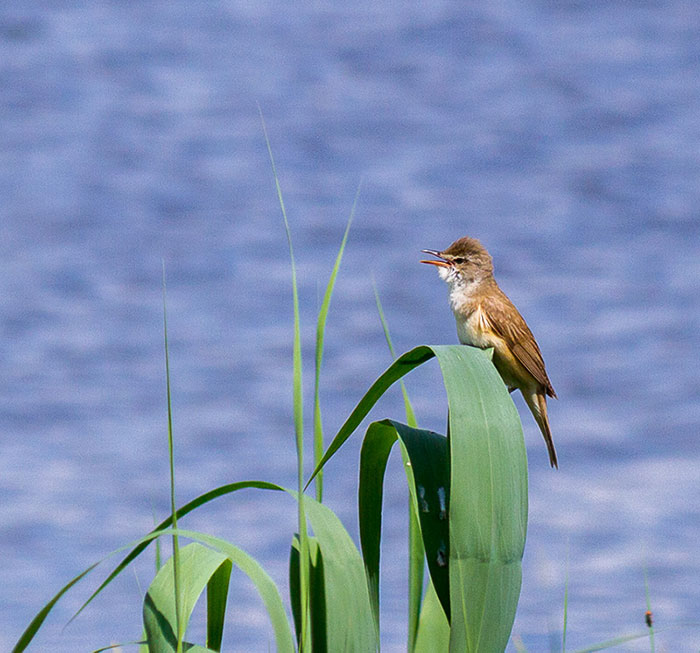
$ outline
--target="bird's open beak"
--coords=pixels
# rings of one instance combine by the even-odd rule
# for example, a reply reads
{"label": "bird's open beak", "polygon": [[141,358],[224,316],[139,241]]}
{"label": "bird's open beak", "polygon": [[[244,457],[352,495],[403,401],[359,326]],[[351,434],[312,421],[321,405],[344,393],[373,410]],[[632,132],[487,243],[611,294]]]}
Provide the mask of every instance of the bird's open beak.
{"label": "bird's open beak", "polygon": [[436,257],[441,260],[420,260],[421,263],[429,264],[441,267],[450,267],[450,263],[445,259],[441,255],[439,251],[426,249],[424,250],[420,250],[424,253],[426,253]]}

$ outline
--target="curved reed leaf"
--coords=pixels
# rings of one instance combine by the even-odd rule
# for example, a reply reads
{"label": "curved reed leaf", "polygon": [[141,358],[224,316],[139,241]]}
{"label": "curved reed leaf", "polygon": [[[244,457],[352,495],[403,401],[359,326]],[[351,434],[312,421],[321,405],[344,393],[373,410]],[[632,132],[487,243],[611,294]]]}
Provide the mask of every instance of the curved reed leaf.
{"label": "curved reed leaf", "polygon": [[20,638],[13,648],[11,653],[19,653],[23,652],[32,640],[54,606],[63,595],[103,561],[97,561],[75,577],[55,594],[53,598],[42,608],[32,620],[20,637]]}
{"label": "curved reed leaf", "polygon": [[447,570],[448,542],[449,469],[447,455],[447,441],[445,437],[430,431],[416,429],[392,420],[371,423],[366,433],[361,452],[359,494],[360,536],[375,620],[379,622],[379,572],[383,483],[387,460],[394,443],[399,439],[409,459],[408,465],[410,490],[418,507],[423,543],[433,583],[437,587],[446,611],[449,612],[449,583]]}
{"label": "curved reed leaf", "polygon": [[[117,554],[129,549],[132,549],[75,613],[69,622],[73,621],[126,567],[146,549],[153,539],[157,538],[163,530],[172,524],[172,516],[169,516],[145,536],[137,540],[117,549],[91,565],[75,577],[57,592],[54,596],[35,616],[22,634],[11,653],[20,653],[26,649],[55,605],[64,594],[99,565]],[[253,488],[280,491],[286,491],[283,487],[272,483],[261,481],[243,481],[224,485],[200,495],[177,510],[177,518],[182,517],[198,507],[203,505],[215,499],[243,489]]]}
{"label": "curved reed leaf", "polygon": [[[199,547],[193,550],[190,545],[185,549],[194,551],[189,562],[188,573],[182,575],[187,582],[183,590],[186,609],[183,613],[189,616],[196,600],[203,590],[206,584],[225,559],[229,560],[246,574],[254,584],[266,608],[275,634],[276,650],[285,653],[294,653],[294,641],[283,603],[275,583],[254,558],[236,546],[224,540],[202,533],[181,529],[166,529],[162,534],[177,534],[205,545],[211,548]],[[164,618],[172,623],[167,615],[174,614],[172,600],[172,585],[168,586],[172,579],[172,573],[163,577],[163,586],[157,596],[158,601],[152,601],[158,609],[156,618],[162,626]]]}
{"label": "curved reed leaf", "polygon": [[306,501],[307,514],[318,546],[317,569],[322,569],[322,573],[311,577],[324,584],[322,588],[315,587],[310,590],[312,595],[323,592],[322,603],[324,607],[324,613],[312,615],[312,620],[322,619],[326,637],[326,648],[314,648],[315,653],[326,650],[330,653],[338,651],[349,651],[368,652],[378,649],[378,637],[372,612],[362,556],[340,520],[327,506],[307,496]]}
{"label": "curved reed leaf", "polygon": [[519,417],[505,386],[490,360],[491,353],[458,344],[454,346],[422,346],[409,351],[398,359],[376,380],[340,429],[314,473],[318,472],[350,436],[382,394],[403,375],[434,356],[438,358],[447,394],[449,410],[448,437],[450,466],[448,568],[449,573],[450,651],[503,651],[510,635],[521,586],[521,564],[527,528],[527,460]]}
{"label": "curved reed leaf", "polygon": [[108,646],[97,649],[92,651],[92,653],[104,653],[102,652],[118,649],[120,652],[122,647],[129,646],[141,646],[147,643],[143,640],[138,640],[140,641],[126,642],[112,644]]}
{"label": "curved reed leaf", "polygon": [[[272,483],[261,481],[242,481],[221,486],[205,493],[187,503],[176,511],[176,517],[180,518],[197,508],[215,499],[243,489],[262,489],[278,491],[286,491],[283,487]],[[72,622],[92,601],[102,591],[137,557],[145,550],[155,536],[160,532],[173,524],[173,519],[171,515],[159,523],[146,537],[133,547],[133,549],[117,566],[89,597],[70,620]],[[76,579],[76,582],[90,570],[99,564],[98,562]],[[118,549],[115,553],[132,547],[132,544]],[[110,554],[104,560],[114,554]]]}
{"label": "curved reed leaf", "polygon": [[388,389],[395,382],[419,365],[436,356],[431,347],[427,346],[419,346],[401,356],[376,380],[365,394],[342,426],[327,449],[325,454],[314,470],[305,487],[309,485],[327,462],[352,434],[379,399]]}
{"label": "curved reed leaf", "polygon": [[[186,582],[175,584],[173,570],[176,557],[171,557],[156,575],[148,589],[143,602],[143,619],[150,653],[173,653],[178,648],[178,627],[185,631],[196,603],[212,577],[225,564],[231,564],[227,557],[213,550],[196,543],[192,543],[180,549],[178,564],[180,568],[180,579]],[[176,586],[179,590],[179,597],[175,596]]]}

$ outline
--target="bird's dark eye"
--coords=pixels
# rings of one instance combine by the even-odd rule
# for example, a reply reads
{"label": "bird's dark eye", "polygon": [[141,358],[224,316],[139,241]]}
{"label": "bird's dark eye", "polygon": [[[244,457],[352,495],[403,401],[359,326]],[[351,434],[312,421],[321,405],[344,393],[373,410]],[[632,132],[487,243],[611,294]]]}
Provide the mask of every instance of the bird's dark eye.
{"label": "bird's dark eye", "polygon": [[464,263],[466,259],[463,257],[455,257],[453,260],[455,263],[460,264]]}

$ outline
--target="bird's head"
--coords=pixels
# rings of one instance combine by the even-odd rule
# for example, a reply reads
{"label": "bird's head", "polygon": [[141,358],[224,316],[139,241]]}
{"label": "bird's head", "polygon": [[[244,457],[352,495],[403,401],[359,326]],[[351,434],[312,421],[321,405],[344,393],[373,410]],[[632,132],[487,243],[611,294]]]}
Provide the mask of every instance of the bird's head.
{"label": "bird's head", "polygon": [[440,251],[426,249],[421,251],[435,256],[437,260],[424,260],[420,262],[437,266],[441,278],[450,284],[468,284],[477,283],[493,275],[493,266],[492,259],[488,252],[476,238],[464,237],[452,243],[447,249]]}

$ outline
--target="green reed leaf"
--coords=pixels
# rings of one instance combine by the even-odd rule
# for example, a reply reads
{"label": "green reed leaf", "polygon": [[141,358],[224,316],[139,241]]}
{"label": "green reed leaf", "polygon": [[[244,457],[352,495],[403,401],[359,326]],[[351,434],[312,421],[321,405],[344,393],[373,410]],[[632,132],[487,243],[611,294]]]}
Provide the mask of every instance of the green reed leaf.
{"label": "green reed leaf", "polygon": [[[505,386],[490,360],[491,352],[459,345],[417,347],[400,357],[375,381],[336,435],[314,473],[318,472],[350,436],[384,392],[406,373],[433,357],[438,358],[447,394],[449,410],[448,435],[450,468],[448,499],[449,539],[448,544],[449,597],[445,597],[438,577],[432,578],[441,603],[450,616],[450,651],[496,651],[504,649],[510,636],[520,591],[522,573],[521,564],[527,528],[527,461],[519,416]],[[430,553],[425,547],[430,569]]]}
{"label": "green reed leaf", "polygon": [[[317,321],[315,355],[314,404],[314,464],[318,464],[323,454],[323,430],[320,403],[320,376],[324,351],[325,329],[331,301],[336,280],[347,241],[351,225],[355,214],[361,186],[361,183],[357,190],[346,227],[324,295]],[[323,495],[323,476],[322,472],[316,477],[316,497],[318,501],[322,501]]]}

